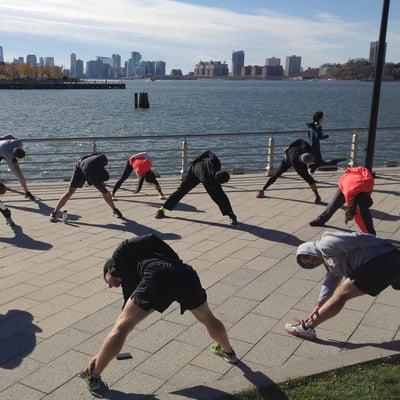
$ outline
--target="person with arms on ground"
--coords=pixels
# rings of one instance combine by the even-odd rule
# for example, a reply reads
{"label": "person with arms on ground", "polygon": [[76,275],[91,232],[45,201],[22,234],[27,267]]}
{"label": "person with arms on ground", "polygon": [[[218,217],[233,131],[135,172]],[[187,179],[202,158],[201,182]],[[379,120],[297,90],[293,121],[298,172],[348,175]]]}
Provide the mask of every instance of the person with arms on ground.
{"label": "person with arms on ground", "polygon": [[345,223],[354,219],[361,231],[365,233],[376,234],[371,213],[369,209],[373,203],[371,196],[374,185],[374,178],[372,173],[365,167],[353,167],[345,170],[338,183],[339,187],[334,196],[322,214],[310,222],[309,226],[324,226],[325,224],[340,207],[346,204],[347,208],[345,215]]}
{"label": "person with arms on ground", "polygon": [[308,183],[315,196],[314,204],[321,204],[321,198],[317,189],[316,182],[308,172],[307,165],[313,162],[314,158],[311,147],[307,142],[301,139],[299,139],[290,144],[288,148],[284,152],[284,156],[278,169],[268,180],[262,189],[257,191],[256,198],[265,198],[264,191],[270,186],[284,173],[293,167],[297,173],[299,175]]}
{"label": "person with arms on ground", "polygon": [[314,173],[316,169],[322,166],[336,166],[339,162],[347,160],[345,159],[336,159],[329,161],[323,161],[320,148],[320,140],[323,140],[329,138],[329,135],[324,135],[322,129],[322,125],[321,125],[324,121],[324,115],[322,111],[318,111],[314,113],[312,122],[307,124],[308,127],[312,129],[309,132],[309,138],[311,141],[312,153],[315,158],[314,162],[310,166],[310,172]]}
{"label": "person with arms on ground", "polygon": [[375,297],[390,285],[396,290],[400,290],[400,251],[393,246],[390,242],[370,234],[351,232],[334,231],[336,232],[325,232],[320,241],[303,243],[298,247],[296,258],[299,265],[304,268],[313,268],[323,264],[327,271],[320,293],[318,301],[312,313],[305,319],[295,323],[286,323],[285,328],[289,334],[313,341],[316,337],[315,327],[338,314],[349,299],[367,294]]}
{"label": "person with arms on ground", "polygon": [[21,170],[19,165],[18,160],[24,158],[26,154],[22,147],[22,141],[18,139],[11,135],[7,135],[0,138],[0,162],[3,158],[5,160],[10,170],[17,178],[24,191],[25,198],[27,198],[31,200],[35,200],[35,198],[31,193],[28,188],[25,178]]}
{"label": "person with arms on ground", "polygon": [[[4,205],[2,201],[0,201],[0,211],[6,220],[6,224],[10,226],[15,226],[15,224],[11,217],[11,211]],[[1,182],[0,183],[0,195],[4,195],[5,194],[7,189],[5,185]]]}
{"label": "person with arms on ground", "polygon": [[67,192],[61,197],[54,210],[50,215],[50,222],[57,222],[57,214],[75,192],[78,188],[82,188],[86,182],[90,185],[94,185],[102,194],[105,201],[113,210],[113,215],[118,218],[122,218],[122,213],[116,208],[113,202],[111,193],[105,187],[104,182],[109,179],[109,175],[105,168],[108,162],[107,158],[104,154],[96,153],[91,154],[83,157],[76,163],[74,172]]}
{"label": "person with arms on ground", "polygon": [[153,233],[123,241],[115,250],[111,259],[106,261],[103,272],[106,283],[111,287],[122,287],[124,302],[123,308],[111,331],[105,339],[99,351],[91,360],[88,367],[81,374],[91,392],[97,394],[107,391],[107,385],[101,380],[101,374],[108,364],[120,351],[129,333],[137,324],[148,316],[154,311],[163,312],[175,301],[179,302],[181,315],[188,309],[200,323],[204,324],[209,334],[214,341],[211,346],[211,351],[231,364],[238,361],[230,343],[224,325],[213,314],[208,307],[206,292],[202,287],[196,271],[190,266],[184,263],[170,246]]}
{"label": "person with arms on ground", "polygon": [[222,188],[221,184],[229,182],[230,176],[227,171],[221,171],[221,163],[217,156],[212,151],[206,151],[190,163],[190,166],[187,174],[182,181],[177,190],[170,195],[162,207],[156,213],[155,218],[159,219],[165,217],[165,209],[169,210],[173,210],[182,198],[201,182],[212,200],[218,205],[222,214],[229,216],[232,225],[237,225],[237,218],[233,211],[229,200]]}
{"label": "person with arms on ground", "polygon": [[144,180],[149,183],[153,184],[159,194],[160,200],[165,200],[165,197],[153,171],[152,170],[153,164],[150,158],[147,153],[143,152],[131,156],[128,160],[124,171],[120,179],[116,183],[114,187],[112,193],[114,201],[115,194],[122,184],[129,176],[133,170],[134,170],[139,179],[137,187],[135,193],[139,193],[142,187]]}

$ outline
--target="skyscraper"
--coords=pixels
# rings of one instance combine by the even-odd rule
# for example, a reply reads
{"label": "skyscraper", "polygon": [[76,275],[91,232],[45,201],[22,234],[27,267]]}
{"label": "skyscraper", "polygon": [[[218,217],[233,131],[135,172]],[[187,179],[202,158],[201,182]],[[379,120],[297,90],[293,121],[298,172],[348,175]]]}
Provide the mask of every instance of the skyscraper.
{"label": "skyscraper", "polygon": [[120,68],[121,66],[121,56],[118,54],[113,54],[112,57],[112,67],[115,68]]}
{"label": "skyscraper", "polygon": [[281,63],[281,59],[279,58],[272,57],[270,58],[266,58],[265,65],[268,66],[279,66]]}
{"label": "skyscraper", "polygon": [[163,61],[154,61],[154,74],[158,76],[163,76],[167,73],[165,73],[166,69],[166,63]]}
{"label": "skyscraper", "polygon": [[79,79],[83,79],[84,77],[84,67],[83,60],[79,59],[77,60],[76,61],[76,73],[75,77]]}
{"label": "skyscraper", "polygon": [[[379,42],[377,41],[370,43],[370,48],[369,61],[372,63],[376,62],[379,44]],[[385,41],[384,54],[384,59],[385,61],[386,49],[387,44]]]}
{"label": "skyscraper", "polygon": [[2,46],[0,46],[0,63],[4,62],[4,59],[3,50]]}
{"label": "skyscraper", "polygon": [[131,51],[131,57],[128,61],[128,65],[127,76],[130,77],[137,75],[137,73],[136,69],[141,59],[141,54],[138,52],[133,51],[132,53]]}
{"label": "skyscraper", "polygon": [[299,56],[294,55],[290,56],[287,56],[286,59],[285,72],[285,76],[290,77],[299,75],[301,71],[301,57]]}
{"label": "skyscraper", "polygon": [[39,57],[39,66],[43,67],[45,63],[44,60],[44,58],[43,57]]}
{"label": "skyscraper", "polygon": [[70,56],[70,73],[71,77],[77,77],[77,73],[76,69],[77,67],[76,62],[77,64],[76,54],[74,53],[73,52]]}
{"label": "skyscraper", "polygon": [[45,67],[52,68],[54,67],[54,57],[45,57],[44,59],[44,63]]}
{"label": "skyscraper", "polygon": [[32,54],[28,54],[26,58],[26,63],[31,65],[31,66],[35,67],[37,63],[37,59],[36,55]]}
{"label": "skyscraper", "polygon": [[241,69],[244,65],[244,62],[245,54],[243,50],[239,50],[241,51],[233,51],[232,54],[232,72],[233,76],[240,76],[241,74]]}

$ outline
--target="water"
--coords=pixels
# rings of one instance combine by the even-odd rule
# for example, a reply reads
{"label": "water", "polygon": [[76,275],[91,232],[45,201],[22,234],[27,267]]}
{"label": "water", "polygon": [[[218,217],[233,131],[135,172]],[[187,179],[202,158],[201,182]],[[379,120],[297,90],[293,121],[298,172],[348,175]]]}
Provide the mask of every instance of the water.
{"label": "water", "polygon": [[[325,128],[368,127],[373,83],[348,81],[206,81],[164,81],[146,82],[141,80],[127,82],[127,90],[32,90],[22,91],[0,90],[0,135],[11,134],[21,138],[108,136],[145,135],[149,133],[166,134],[186,134],[195,133],[303,130],[315,111],[323,110],[326,117]],[[400,83],[386,81],[382,86],[379,121],[378,126],[400,126]],[[385,137],[396,144],[388,149],[379,149],[376,154],[381,162],[384,157],[399,161],[400,145],[398,136],[388,133]],[[134,110],[134,94],[137,90],[149,92],[151,108],[145,111]],[[77,154],[88,151],[87,144],[62,145],[65,152]],[[344,149],[335,145],[335,137],[323,142],[323,149],[339,153]],[[110,143],[108,148],[100,147],[101,151],[115,149],[122,152],[134,150],[138,147],[133,145],[129,149],[119,143]],[[224,141],[217,140],[206,143],[196,142],[191,151],[212,146],[221,147]],[[29,144],[32,153],[39,154],[53,153],[54,148]],[[158,151],[160,146],[180,145],[175,143],[161,143],[148,142],[146,150]],[[251,144],[253,139],[248,138],[244,144]],[[258,138],[255,143],[262,145]],[[346,147],[351,138],[347,138]],[[70,160],[70,154],[64,158]],[[245,142],[238,140],[238,145]],[[143,150],[141,142],[139,150]]]}

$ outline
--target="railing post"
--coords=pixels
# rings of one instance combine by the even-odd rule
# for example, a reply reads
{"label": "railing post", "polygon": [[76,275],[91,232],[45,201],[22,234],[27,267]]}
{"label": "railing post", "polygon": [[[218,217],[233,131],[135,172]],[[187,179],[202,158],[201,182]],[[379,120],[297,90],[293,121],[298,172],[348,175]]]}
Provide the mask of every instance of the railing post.
{"label": "railing post", "polygon": [[357,165],[358,146],[358,136],[355,132],[352,137],[351,150],[349,165],[349,167],[353,167]]}
{"label": "railing post", "polygon": [[181,144],[181,164],[182,168],[180,172],[181,172],[181,179],[183,180],[186,176],[188,169],[188,146],[186,137],[185,137]]}
{"label": "railing post", "polygon": [[271,136],[268,141],[267,146],[267,160],[265,170],[266,176],[271,176],[274,172],[274,166],[273,168],[274,162],[274,138]]}
{"label": "railing post", "polygon": [[96,141],[93,141],[92,148],[92,153],[97,153],[97,148]]}

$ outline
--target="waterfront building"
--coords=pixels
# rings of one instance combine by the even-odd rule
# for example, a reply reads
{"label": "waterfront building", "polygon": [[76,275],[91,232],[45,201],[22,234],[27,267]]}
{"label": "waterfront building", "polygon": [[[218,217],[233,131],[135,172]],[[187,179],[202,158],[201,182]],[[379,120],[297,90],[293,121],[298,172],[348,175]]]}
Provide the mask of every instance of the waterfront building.
{"label": "waterfront building", "polygon": [[110,64],[106,63],[104,63],[102,59],[95,59],[97,60],[92,60],[87,62],[86,65],[86,75],[88,79],[108,79],[112,78],[112,68]]}
{"label": "waterfront building", "polygon": [[3,63],[4,61],[3,47],[1,45],[0,47],[0,63]]}
{"label": "waterfront building", "polygon": [[170,77],[177,78],[183,77],[183,74],[181,69],[171,69],[170,76]]}
{"label": "waterfront building", "polygon": [[[83,79],[84,77],[84,67],[83,60],[79,59],[77,59],[75,65],[76,65],[75,72],[75,77],[78,79]],[[72,77],[72,74],[71,75]]]}
{"label": "waterfront building", "polygon": [[54,68],[54,57],[44,57],[44,63],[45,67],[52,68]]}
{"label": "waterfront building", "polygon": [[157,76],[165,76],[166,74],[166,63],[163,61],[154,61],[154,74]]}
{"label": "waterfront building", "polygon": [[241,77],[250,77],[251,75],[252,70],[252,66],[250,65],[246,66],[243,66],[241,69]]}
{"label": "waterfront building", "polygon": [[96,55],[96,60],[99,61],[100,61],[104,64],[107,64],[111,66],[113,65],[113,61],[111,57],[97,56]]}
{"label": "waterfront building", "polygon": [[[374,63],[375,63],[377,59],[377,54],[378,52],[379,42],[377,41],[370,43],[370,47],[369,62]],[[386,52],[386,48],[387,44],[385,41],[384,52],[384,59],[385,61]]]}
{"label": "waterfront building", "polygon": [[251,67],[251,77],[262,77],[262,67],[257,65],[255,65]]}
{"label": "waterfront building", "polygon": [[299,56],[294,55],[290,56],[286,56],[285,75],[287,77],[298,76],[301,72],[301,57]]}
{"label": "waterfront building", "polygon": [[32,65],[30,66],[35,67],[37,64],[37,59],[36,55],[32,54],[28,54],[26,58],[26,63]]}
{"label": "waterfront building", "polygon": [[242,50],[238,51],[233,51],[232,54],[232,75],[235,76],[240,76],[241,74],[241,70],[244,65],[245,54],[246,53]]}
{"label": "waterfront building", "polygon": [[121,68],[121,56],[118,54],[112,54],[112,67],[117,69]]}
{"label": "waterfront building", "polygon": [[194,75],[200,77],[208,77],[212,78],[217,77],[227,77],[229,73],[228,65],[224,62],[218,61],[214,61],[210,60],[212,61],[206,62],[201,61],[195,65]]}
{"label": "waterfront building", "polygon": [[76,66],[77,60],[75,52],[70,55],[70,73],[71,77],[77,77],[77,70],[76,72],[77,64]]}
{"label": "waterfront building", "polygon": [[281,64],[281,58],[271,57],[270,58],[266,58],[265,63],[266,66],[280,66]]}
{"label": "waterfront building", "polygon": [[24,62],[24,57],[17,57],[19,58],[14,58],[13,60],[13,64],[23,64]]}
{"label": "waterfront building", "polygon": [[132,77],[138,75],[137,72],[137,68],[140,62],[142,57],[140,53],[135,51],[134,51],[132,52],[131,53],[131,57],[132,58],[128,59],[127,68],[127,77]]}
{"label": "waterfront building", "polygon": [[262,76],[264,79],[273,80],[281,80],[283,76],[284,71],[282,66],[280,65],[266,65],[262,67]]}

